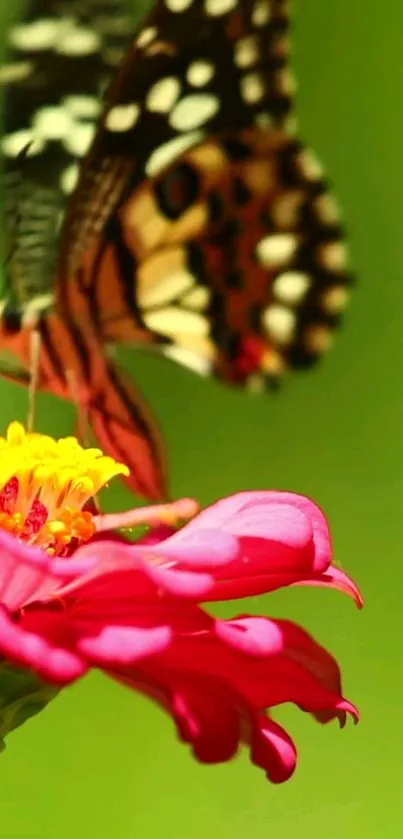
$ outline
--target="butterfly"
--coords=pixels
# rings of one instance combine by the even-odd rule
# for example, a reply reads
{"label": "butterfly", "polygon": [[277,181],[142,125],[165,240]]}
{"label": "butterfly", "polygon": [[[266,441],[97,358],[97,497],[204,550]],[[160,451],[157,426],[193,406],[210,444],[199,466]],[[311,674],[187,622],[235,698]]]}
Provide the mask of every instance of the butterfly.
{"label": "butterfly", "polygon": [[[55,301],[51,311],[41,305],[42,291],[35,279],[26,296],[27,282],[10,283],[15,294],[25,288],[11,314],[22,314],[10,328],[10,305],[3,307],[1,345],[10,349],[27,367],[31,329],[41,334],[39,385],[63,396],[72,396],[67,374],[71,371],[91,426],[105,449],[133,466],[132,487],[150,497],[160,497],[166,490],[162,438],[133,384],[124,379],[107,351],[118,343],[149,348],[204,375],[213,375],[228,383],[257,389],[276,384],[285,370],[312,366],[329,346],[352,285],[340,215],[321,165],[295,133],[293,78],[290,69],[290,12],[288,0],[159,0],[136,31],[105,95],[93,141],[79,168],[76,183],[65,168],[60,181],[70,194],[57,235],[49,238],[56,244],[51,291]],[[94,26],[98,2],[82,0],[68,7],[86,9]],[[23,164],[39,155],[37,131]]]}

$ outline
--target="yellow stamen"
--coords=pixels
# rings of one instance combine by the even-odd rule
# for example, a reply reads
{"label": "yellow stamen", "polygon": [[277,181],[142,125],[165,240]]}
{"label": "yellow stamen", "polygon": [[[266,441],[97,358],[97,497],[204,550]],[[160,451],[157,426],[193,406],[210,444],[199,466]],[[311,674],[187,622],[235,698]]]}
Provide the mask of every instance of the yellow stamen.
{"label": "yellow stamen", "polygon": [[0,437],[0,526],[29,542],[43,547],[52,553],[58,553],[74,539],[85,541],[93,535],[95,528],[91,514],[81,509],[111,478],[120,475],[128,475],[130,470],[126,466],[106,456],[97,448],[84,449],[74,436],[56,440],[49,436],[26,431],[20,423],[14,422],[9,425],[5,437]]}

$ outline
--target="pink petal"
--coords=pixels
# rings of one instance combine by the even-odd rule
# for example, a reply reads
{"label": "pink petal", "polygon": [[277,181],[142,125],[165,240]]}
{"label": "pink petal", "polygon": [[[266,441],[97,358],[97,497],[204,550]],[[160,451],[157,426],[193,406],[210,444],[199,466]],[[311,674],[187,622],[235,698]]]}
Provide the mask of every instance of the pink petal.
{"label": "pink petal", "polygon": [[293,585],[307,585],[333,588],[347,594],[353,598],[358,608],[362,608],[364,604],[364,600],[358,587],[348,575],[340,569],[334,566],[330,566],[323,575],[305,580],[299,580]]}
{"label": "pink petal", "polygon": [[265,618],[254,617],[250,618],[246,617],[226,621],[222,620],[217,620],[215,624],[215,634],[225,643],[235,649],[248,655],[265,656],[275,654],[281,651],[283,647],[283,639],[282,634],[276,622]]}
{"label": "pink petal", "polygon": [[331,550],[329,532],[325,516],[316,504],[308,498],[294,493],[279,491],[254,491],[238,493],[228,498],[222,499],[204,510],[186,526],[185,530],[208,527],[221,528],[240,535],[243,526],[253,519],[254,534],[256,538],[279,540],[291,545],[293,540],[301,537],[293,537],[292,530],[295,524],[296,529],[302,526],[297,524],[298,518],[289,511],[282,520],[283,527],[277,528],[270,515],[270,510],[284,505],[302,514],[308,522],[312,535],[314,550],[314,561],[313,570],[321,572],[331,563]]}
{"label": "pink petal", "polygon": [[[211,589],[213,582],[211,576],[207,574],[187,572],[173,568],[172,570],[163,566],[156,566],[150,565],[147,569],[147,573],[149,577],[156,585],[156,586],[169,595],[182,598],[203,599]],[[147,563],[144,563],[144,569]]]}
{"label": "pink petal", "polygon": [[29,631],[22,626],[11,621],[5,611],[0,609],[0,647],[1,653],[12,661],[23,666],[32,667],[43,679],[56,684],[67,684],[77,679],[85,673],[88,668],[85,661],[67,648],[54,643],[42,634],[42,629],[39,624],[37,632]]}
{"label": "pink petal", "polygon": [[[229,549],[221,569],[214,556],[211,571],[214,577],[214,584],[205,600],[212,601],[252,596],[313,578],[319,578],[323,570],[328,569],[331,559],[330,539],[325,516],[308,498],[285,492],[257,492],[252,493],[241,493],[220,501],[203,511],[179,532],[165,542],[159,544],[160,553],[169,556],[170,546],[182,545],[185,557],[187,547],[193,544],[198,535],[203,542],[203,533],[210,529],[221,531],[221,539],[225,533],[238,542],[238,555],[228,562]],[[176,550],[176,561],[184,561]]]}
{"label": "pink petal", "polygon": [[78,640],[78,649],[86,656],[95,661],[97,665],[106,665],[131,664],[141,659],[161,651],[169,645],[171,638],[171,632],[168,626],[143,629],[133,627],[107,626],[102,629],[96,637],[84,637]]}
{"label": "pink petal", "polygon": [[296,767],[297,757],[296,749],[292,740],[282,727],[269,718],[264,714],[259,714],[254,718],[251,740],[251,760],[265,771],[268,778],[271,782],[278,784],[287,781],[292,775]]}
{"label": "pink petal", "polygon": [[[193,635],[182,634],[174,637],[171,645],[153,662],[152,667],[185,672],[193,678],[216,678],[222,681],[238,695],[248,707],[263,709],[290,701],[309,713],[331,709],[333,718],[338,716],[339,711],[347,711],[356,717],[356,709],[349,703],[345,702],[335,684],[335,677],[329,678],[329,674],[336,665],[333,658],[306,633],[298,627],[298,648],[293,644],[294,638],[289,627],[295,626],[287,622],[287,629],[283,627],[282,622],[276,622],[282,637],[282,652],[256,655],[242,654],[233,646],[233,634],[228,645],[221,628],[221,639],[212,631],[199,632]],[[311,656],[313,660],[312,667],[308,663]],[[251,626],[254,618],[250,616],[249,621]],[[258,618],[259,623],[264,619]]]}
{"label": "pink petal", "polygon": [[61,584],[60,576],[67,578],[77,572],[77,563],[73,563],[69,568],[68,560],[60,561],[56,561],[48,556],[44,551],[19,542],[12,534],[0,529],[0,602],[11,611],[17,610],[31,601],[39,599],[56,590]]}
{"label": "pink petal", "polygon": [[155,555],[155,550],[127,543],[103,540],[84,546],[78,550],[76,556],[92,567],[87,574],[60,589],[58,593],[61,597],[75,593],[86,593],[87,597],[99,597],[101,591],[105,591],[104,599],[108,599],[108,587],[112,586],[110,596],[117,597],[122,596],[126,601],[130,595],[136,601],[144,597],[148,598],[157,596],[161,591],[168,596],[199,600],[206,597],[212,586],[212,579],[209,574],[178,569],[162,557],[158,550],[158,559]]}
{"label": "pink petal", "polygon": [[240,551],[238,541],[231,533],[214,529],[198,528],[190,529],[188,525],[164,541],[159,543],[157,551],[151,549],[145,553],[156,554],[196,568],[204,568],[208,569],[228,564],[239,556]]}
{"label": "pink petal", "polygon": [[202,762],[213,762],[230,759],[237,751],[240,737],[250,745],[252,761],[262,768],[273,782],[280,783],[292,776],[296,762],[296,751],[292,741],[285,731],[264,714],[264,710],[286,702],[292,702],[322,722],[337,718],[343,722],[346,712],[356,716],[356,709],[340,694],[340,674],[336,661],[301,628],[289,622],[244,616],[229,622],[209,620],[194,606],[188,612],[188,624],[178,633],[174,630],[171,643],[163,652],[142,660],[134,667],[113,668],[112,676],[156,700],[174,716],[181,738],[192,745],[194,755]]}
{"label": "pink petal", "polygon": [[193,754],[202,763],[217,763],[229,761],[237,752],[240,740],[240,729],[238,715],[232,701],[219,684],[210,684],[204,680],[198,684],[189,684],[175,685],[172,701],[172,713],[177,725],[178,732],[182,740],[192,745]]}

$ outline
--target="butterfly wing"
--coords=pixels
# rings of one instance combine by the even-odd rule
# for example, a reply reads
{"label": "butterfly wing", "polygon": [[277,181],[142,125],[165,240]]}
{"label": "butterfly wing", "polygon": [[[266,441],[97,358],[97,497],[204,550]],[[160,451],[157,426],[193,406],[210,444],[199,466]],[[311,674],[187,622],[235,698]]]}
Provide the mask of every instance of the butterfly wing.
{"label": "butterfly wing", "polygon": [[133,24],[126,3],[116,0],[106,3],[101,0],[73,0],[69,5],[59,0],[34,0],[28,6],[24,20],[10,26],[7,39],[7,59],[0,69],[0,88],[3,94],[3,134],[0,145],[3,174],[6,265],[1,301],[4,318],[17,329],[23,316],[49,308],[53,301],[55,268],[61,224],[67,200],[75,185],[81,160],[89,148],[101,107],[100,99],[130,40]]}
{"label": "butterfly wing", "polygon": [[287,73],[289,16],[285,0],[181,0],[159,1],[142,25],[106,95],[104,109],[92,148],[85,162],[69,211],[63,234],[60,265],[63,278],[75,272],[83,254],[103,229],[124,195],[131,193],[147,178],[154,175],[183,150],[220,129],[248,127],[255,120],[273,119],[283,125],[289,114],[292,100]]}
{"label": "butterfly wing", "polygon": [[285,368],[312,364],[326,349],[346,299],[351,277],[345,258],[344,234],[322,169],[291,131],[293,88],[289,65],[289,4],[281,0],[171,0],[159,3],[142,26],[110,90],[93,145],[79,179],[62,234],[59,294],[63,306],[89,313],[103,341],[153,344],[172,358],[205,373],[211,371],[230,382],[256,381],[256,374],[273,382]]}
{"label": "butterfly wing", "polygon": [[66,312],[53,313],[56,256],[58,252],[61,221],[83,157],[91,141],[100,108],[100,97],[132,34],[133,21],[128,12],[128,4],[117,0],[75,0],[67,5],[59,0],[35,0],[28,8],[25,20],[11,27],[8,37],[9,53],[7,61],[0,69],[0,80],[5,102],[5,130],[1,142],[1,155],[4,174],[6,245],[6,260],[1,298],[0,368],[2,375],[13,382],[29,385],[32,369],[32,327],[39,332],[41,341],[36,380],[41,388],[80,403],[89,424],[108,453],[126,462],[131,470],[129,484],[132,490],[154,500],[167,498],[165,453],[158,427],[140,392],[124,376],[113,361],[104,357],[103,348],[93,337],[91,324],[85,322],[81,331]]}

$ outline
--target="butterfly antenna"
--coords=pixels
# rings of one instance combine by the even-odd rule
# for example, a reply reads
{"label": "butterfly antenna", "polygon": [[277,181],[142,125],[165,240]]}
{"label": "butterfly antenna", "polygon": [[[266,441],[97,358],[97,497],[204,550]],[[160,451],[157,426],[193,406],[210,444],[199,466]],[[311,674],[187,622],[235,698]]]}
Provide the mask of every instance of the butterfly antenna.
{"label": "butterfly antenna", "polygon": [[38,330],[33,330],[30,334],[30,377],[28,389],[28,409],[27,426],[28,432],[34,431],[35,421],[36,396],[38,388],[39,372],[39,364],[41,340],[41,336]]}

